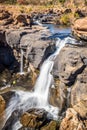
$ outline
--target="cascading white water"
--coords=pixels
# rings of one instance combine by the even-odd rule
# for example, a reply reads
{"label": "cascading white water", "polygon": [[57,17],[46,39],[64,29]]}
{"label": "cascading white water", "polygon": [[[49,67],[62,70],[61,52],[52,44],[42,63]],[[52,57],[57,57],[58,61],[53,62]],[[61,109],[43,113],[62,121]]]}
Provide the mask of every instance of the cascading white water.
{"label": "cascading white water", "polygon": [[[32,92],[16,91],[15,90],[15,95],[11,100],[6,110],[6,114],[7,116],[6,120],[8,119],[13,111],[19,109],[19,110],[22,109],[23,111],[24,112],[31,108],[43,108],[47,111],[52,115],[54,119],[57,119],[58,117],[58,108],[53,106],[49,104],[48,100],[49,96],[49,88],[51,87],[52,83],[53,77],[51,73],[52,69],[53,69],[54,61],[56,57],[59,53],[61,49],[65,46],[66,43],[70,43],[72,44],[76,42],[75,40],[69,37],[67,37],[62,40],[58,38],[57,42],[56,43],[56,49],[55,53],[50,56],[43,64],[40,71],[40,74],[36,82],[34,91]],[[13,129],[11,130],[19,130],[17,129],[21,127],[21,124],[19,122],[15,122],[19,125],[14,124]]]}
{"label": "cascading white water", "polygon": [[20,65],[20,73],[21,75],[24,74],[23,69],[23,57],[24,53],[22,49],[21,48],[21,52]]}

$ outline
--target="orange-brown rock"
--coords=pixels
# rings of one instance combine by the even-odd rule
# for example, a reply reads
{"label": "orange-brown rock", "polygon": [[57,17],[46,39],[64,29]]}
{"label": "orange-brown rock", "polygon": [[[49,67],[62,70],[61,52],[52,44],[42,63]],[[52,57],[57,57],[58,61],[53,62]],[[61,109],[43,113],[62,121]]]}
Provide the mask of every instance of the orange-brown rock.
{"label": "orange-brown rock", "polygon": [[69,108],[66,112],[66,116],[65,117],[62,121],[60,127],[60,129],[58,130],[87,130],[87,119],[83,119],[79,117],[77,112],[72,108]]}
{"label": "orange-brown rock", "polygon": [[0,114],[2,114],[5,109],[5,103],[6,105],[5,101],[1,95],[0,96]]}
{"label": "orange-brown rock", "polygon": [[30,112],[25,112],[21,117],[20,121],[23,126],[26,127],[31,128],[35,128],[35,129],[40,127],[45,120],[46,122],[47,114],[46,116],[47,112],[46,111],[37,109],[32,109],[30,110],[28,111]]}
{"label": "orange-brown rock", "polygon": [[75,105],[73,107],[76,112],[78,112],[78,113],[82,118],[86,118],[87,116],[87,99],[83,100],[79,102]]}
{"label": "orange-brown rock", "polygon": [[56,121],[51,121],[49,124],[42,127],[41,130],[56,130],[57,129],[57,125]]}
{"label": "orange-brown rock", "polygon": [[74,35],[75,35],[80,38],[86,40],[87,40],[87,17],[81,19],[79,19],[75,21],[74,25],[72,30],[73,30]]}

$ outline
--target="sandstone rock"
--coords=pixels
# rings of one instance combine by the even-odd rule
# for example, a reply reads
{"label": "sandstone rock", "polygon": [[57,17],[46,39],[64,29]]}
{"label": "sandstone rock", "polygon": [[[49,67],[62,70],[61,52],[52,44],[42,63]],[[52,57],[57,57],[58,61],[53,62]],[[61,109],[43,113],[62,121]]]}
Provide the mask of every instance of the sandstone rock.
{"label": "sandstone rock", "polygon": [[66,112],[66,116],[65,117],[62,121],[60,127],[60,129],[58,130],[86,130],[87,128],[87,119],[83,119],[83,120],[78,117],[78,113],[72,108],[69,108]]}
{"label": "sandstone rock", "polygon": [[87,99],[85,99],[81,101],[77,103],[77,104],[73,106],[74,110],[80,115],[80,117],[84,119],[87,118]]}
{"label": "sandstone rock", "polygon": [[67,88],[64,83],[63,84],[60,80],[59,82],[58,79],[56,79],[54,85],[56,87],[51,88],[50,90],[50,94],[49,99],[50,97],[49,101],[50,99],[50,105],[51,103],[54,107],[55,106],[59,108],[59,113],[63,112],[66,108],[67,106],[66,102],[67,98]]}
{"label": "sandstone rock", "polygon": [[81,39],[86,40],[87,40],[87,17],[84,18],[76,20],[72,29],[74,34],[75,35]]}
{"label": "sandstone rock", "polygon": [[50,34],[49,30],[43,27],[37,26],[35,27],[33,28],[35,29],[31,29],[33,30],[22,28],[24,29],[10,30],[10,28],[7,32],[6,30],[5,36],[7,44],[13,48],[20,49],[18,48],[22,48],[24,51],[24,55],[27,60],[31,63],[32,63],[32,64],[35,68],[39,68],[43,61],[51,54],[55,51],[55,45],[56,44],[52,43],[52,41],[48,39],[50,35]]}
{"label": "sandstone rock", "polygon": [[83,72],[85,68],[86,67],[84,62],[83,61],[84,58],[82,57],[87,57],[87,52],[85,47],[80,47],[76,46],[78,47],[72,46],[74,47],[70,46],[66,46],[68,47],[65,47],[61,50],[59,55],[57,57],[55,61],[53,70],[53,74],[56,78],[56,76],[59,77],[59,81],[60,80],[65,84],[68,86],[71,86],[75,83],[77,76]]}
{"label": "sandstone rock", "polygon": [[45,126],[44,126],[39,130],[56,130],[57,129],[57,125],[56,121],[51,121],[50,123]]}
{"label": "sandstone rock", "polygon": [[87,99],[87,86],[86,88],[87,84],[87,79],[86,81],[87,77],[87,74],[86,76],[87,70],[87,68],[85,68],[81,74],[77,76],[77,79],[73,87],[72,86],[71,95],[71,104],[72,106],[77,104],[79,101],[85,101],[83,100]]}
{"label": "sandstone rock", "polygon": [[34,109],[30,109],[32,110],[29,110],[29,112],[25,112],[22,116],[20,121],[23,126],[26,127],[33,128],[37,129],[38,128],[42,125],[44,121],[46,121],[47,116],[47,112],[43,110]]}
{"label": "sandstone rock", "polygon": [[5,101],[1,95],[0,96],[0,115],[4,112],[6,103],[5,102]]}
{"label": "sandstone rock", "polygon": [[2,10],[0,13],[0,20],[7,19],[9,18],[11,14],[7,11],[6,10]]}
{"label": "sandstone rock", "polygon": [[35,68],[38,68],[43,61],[55,50],[55,45],[53,45],[49,42],[51,41],[44,40],[40,38],[40,32],[38,33],[35,34],[37,35],[32,34],[24,35],[26,36],[22,37],[20,45],[24,47],[23,43],[25,43],[25,47],[27,44],[27,57],[28,59],[32,64]]}
{"label": "sandstone rock", "polygon": [[4,20],[2,24],[4,25],[8,25],[13,23],[14,19],[13,21],[13,18],[9,17],[11,18],[9,18],[5,20]]}
{"label": "sandstone rock", "polygon": [[17,47],[18,49],[20,42],[20,40],[23,34],[23,32],[19,30],[8,30],[8,32],[7,30],[5,34],[6,40],[8,45],[13,48],[13,47]]}

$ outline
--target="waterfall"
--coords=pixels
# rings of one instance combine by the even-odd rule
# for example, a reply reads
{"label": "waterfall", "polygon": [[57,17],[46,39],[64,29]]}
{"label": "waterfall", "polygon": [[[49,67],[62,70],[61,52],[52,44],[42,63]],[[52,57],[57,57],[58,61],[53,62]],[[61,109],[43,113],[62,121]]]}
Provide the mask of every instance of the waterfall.
{"label": "waterfall", "polygon": [[[15,91],[15,96],[13,96],[6,110],[6,118],[7,116],[6,120],[10,117],[11,113],[15,110],[22,110],[24,112],[32,108],[43,108],[50,113],[48,116],[50,118],[52,117],[54,119],[58,119],[58,114],[59,108],[57,107],[55,107],[49,104],[49,89],[52,85],[53,77],[51,73],[52,70],[54,65],[54,61],[57,56],[62,48],[64,47],[66,43],[70,43],[72,44],[76,42],[76,41],[69,37],[67,37],[62,40],[58,38],[58,39],[56,43],[56,51],[45,61],[44,62],[41,68],[39,77],[38,78],[35,85],[34,90],[33,92],[26,92],[19,90]],[[20,129],[21,124],[18,122],[17,122],[13,125],[12,129],[13,128],[12,130],[18,130],[19,127]],[[21,72],[23,72],[23,52],[21,49]],[[18,128],[16,128],[16,123],[17,125]]]}
{"label": "waterfall", "polygon": [[20,75],[24,74],[23,69],[23,57],[24,53],[22,49],[21,48],[21,52],[20,65]]}

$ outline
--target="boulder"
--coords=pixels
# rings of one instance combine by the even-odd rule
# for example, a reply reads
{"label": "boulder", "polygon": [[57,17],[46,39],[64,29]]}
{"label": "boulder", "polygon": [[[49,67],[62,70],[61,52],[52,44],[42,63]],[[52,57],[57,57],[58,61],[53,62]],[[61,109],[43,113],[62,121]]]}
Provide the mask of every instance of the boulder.
{"label": "boulder", "polygon": [[3,21],[2,20],[2,25],[8,25],[13,23],[14,21],[15,20],[11,17],[7,19]]}
{"label": "boulder", "polygon": [[82,73],[78,75],[75,83],[73,87],[72,86],[71,95],[71,104],[72,106],[77,104],[78,102],[83,101],[86,99],[87,99],[87,86],[86,88],[87,84],[87,79],[86,81],[87,78],[86,72],[87,74],[87,68],[85,68]]}
{"label": "boulder", "polygon": [[7,44],[13,48],[20,49],[18,48],[22,48],[24,51],[24,55],[27,60],[31,63],[32,63],[32,64],[35,68],[39,68],[43,61],[50,55],[55,51],[55,44],[53,43],[52,42],[50,39],[48,39],[50,35],[50,34],[49,30],[43,27],[37,26],[35,28],[31,30],[25,29],[18,30],[20,29],[14,30],[10,30],[6,31],[5,35],[6,37]]}
{"label": "boulder", "polygon": [[59,108],[59,114],[64,111],[65,111],[65,110],[67,106],[66,102],[67,98],[67,86],[63,83],[60,81],[58,80],[60,79],[55,79],[54,87],[50,88],[50,93],[49,100],[50,104],[54,106]]}
{"label": "boulder", "polygon": [[42,110],[38,109],[33,109],[29,110],[29,111],[24,113],[21,117],[20,121],[23,126],[26,127],[37,129],[38,128],[47,120],[47,112],[45,110],[41,109]]}
{"label": "boulder", "polygon": [[44,35],[43,31],[39,30],[39,31],[34,33],[34,32],[30,34],[25,35],[21,38],[20,45],[21,45],[23,49],[24,48],[28,49],[26,51],[26,59],[27,57],[31,64],[36,68],[39,68],[41,63],[46,59],[47,59],[48,56],[55,51],[55,46],[52,42],[51,44],[51,41],[46,39],[47,36],[46,35],[43,39],[42,35]]}
{"label": "boulder", "polygon": [[9,18],[11,14],[7,11],[6,10],[2,10],[0,13],[0,20],[7,19]]}
{"label": "boulder", "polygon": [[[59,77],[59,81],[60,79],[62,83],[63,82],[64,84],[68,86],[72,86],[75,82],[77,80],[77,76],[81,74],[82,72],[83,74],[83,72],[86,67],[86,61],[87,53],[86,49],[87,49],[86,47],[72,46],[69,45],[68,47],[68,45],[66,46],[61,50],[59,54],[56,58],[53,69],[53,73],[54,77]],[[84,75],[84,78],[86,78],[85,76],[87,75]]]}
{"label": "boulder", "polygon": [[87,42],[87,17],[84,17],[86,18],[79,19],[74,22],[72,29],[74,35],[79,38],[83,40],[86,40]]}
{"label": "boulder", "polygon": [[39,130],[56,130],[57,128],[57,122],[55,121],[51,121],[50,123],[45,126],[44,126]]}
{"label": "boulder", "polygon": [[62,121],[60,125],[60,126],[59,130],[86,130],[87,128],[87,119],[85,118],[83,118],[83,119],[79,117],[78,113],[72,108],[69,108],[66,112],[66,116],[65,117]]}
{"label": "boulder", "polygon": [[80,118],[85,119],[87,119],[87,99],[85,99],[80,101],[75,105],[73,106],[74,110],[79,114]]}

